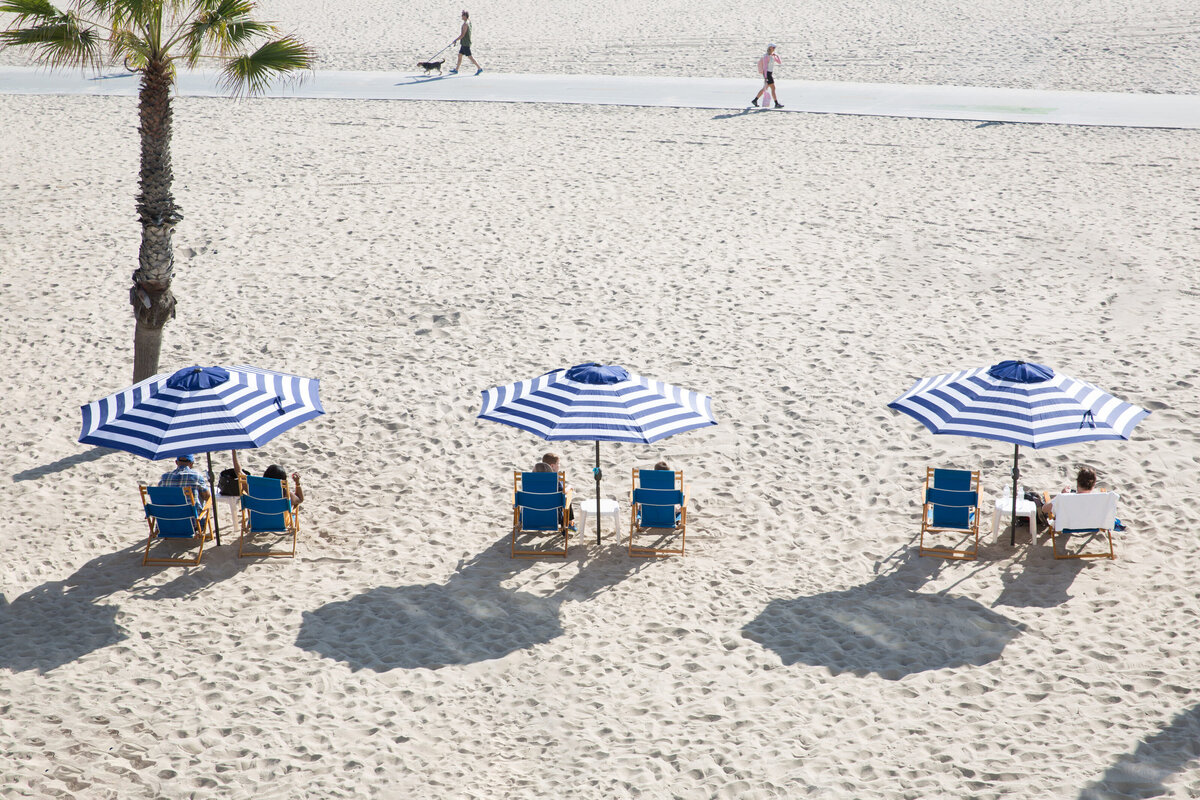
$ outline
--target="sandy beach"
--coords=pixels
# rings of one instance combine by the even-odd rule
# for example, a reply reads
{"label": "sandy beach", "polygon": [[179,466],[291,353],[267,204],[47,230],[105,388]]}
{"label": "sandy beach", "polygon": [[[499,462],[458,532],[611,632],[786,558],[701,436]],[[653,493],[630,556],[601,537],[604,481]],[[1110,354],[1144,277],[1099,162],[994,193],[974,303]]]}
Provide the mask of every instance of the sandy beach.
{"label": "sandy beach", "polygon": [[[170,466],[78,444],[79,406],[130,383],[133,325],[127,290],[138,247],[136,102],[129,98],[0,96],[0,356],[8,374],[0,453],[11,479],[0,494],[0,718],[5,798],[1012,798],[1088,800],[1200,796],[1200,712],[1196,479],[1200,326],[1200,132],[609,107],[317,100],[177,100],[174,141],[178,318],[166,327],[161,368],[242,363],[321,378],[325,415],[243,456],[253,470],[274,462],[303,473],[307,495],[297,559],[262,563],[213,547],[196,569],[142,567],[145,527],[136,486]],[[673,4],[647,15],[641,3],[578,3],[566,14],[540,4],[496,1],[474,9],[478,58],[488,69],[611,74],[747,75],[766,40],[779,43],[787,78],[1195,93],[1200,15],[1191,3],[967,4]],[[646,446],[604,445],[605,494],[627,499],[630,468],[666,458],[692,487],[686,558],[630,560],[614,530],[574,540],[567,560],[509,559],[511,472],[557,450],[575,486],[588,486],[592,444],[552,444],[476,417],[481,389],[593,359],[713,395],[719,425]],[[1010,445],[935,435],[885,406],[919,377],[1016,357],[1046,363],[1153,411],[1130,440],[1021,452],[1022,484],[1055,490],[1087,463],[1122,497],[1116,561],[1055,562],[1048,541],[992,535],[991,502],[1011,480]],[[404,70],[454,37],[457,8],[358,1],[341,5],[265,2],[263,14],[317,47],[323,69]],[[975,563],[916,558],[921,483],[928,465],[982,470],[985,548]]]}

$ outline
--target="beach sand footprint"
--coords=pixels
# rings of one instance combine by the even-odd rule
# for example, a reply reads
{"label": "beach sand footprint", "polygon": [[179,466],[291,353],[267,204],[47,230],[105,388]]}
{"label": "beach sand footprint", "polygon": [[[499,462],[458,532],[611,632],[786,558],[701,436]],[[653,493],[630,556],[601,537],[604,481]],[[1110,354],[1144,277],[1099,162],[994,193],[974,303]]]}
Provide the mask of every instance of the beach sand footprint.
{"label": "beach sand footprint", "polygon": [[583,548],[576,548],[576,573],[549,597],[505,588],[503,582],[530,566],[555,562],[510,558],[508,536],[464,565],[446,583],[374,588],[345,601],[332,602],[304,614],[295,644],[300,648],[349,665],[354,670],[369,669],[380,673],[394,669],[437,668],[497,659],[550,641],[563,634],[559,612],[564,602],[588,600],[646,565],[624,558],[595,558],[582,562]]}
{"label": "beach sand footprint", "polygon": [[968,598],[913,591],[899,578],[883,576],[863,586],[805,597],[772,600],[760,614],[743,628],[743,636],[777,653],[785,666],[801,663],[825,667],[832,673],[876,674],[891,681],[916,673],[968,665],[982,665],[999,658],[1007,644],[1024,630],[1023,626]]}

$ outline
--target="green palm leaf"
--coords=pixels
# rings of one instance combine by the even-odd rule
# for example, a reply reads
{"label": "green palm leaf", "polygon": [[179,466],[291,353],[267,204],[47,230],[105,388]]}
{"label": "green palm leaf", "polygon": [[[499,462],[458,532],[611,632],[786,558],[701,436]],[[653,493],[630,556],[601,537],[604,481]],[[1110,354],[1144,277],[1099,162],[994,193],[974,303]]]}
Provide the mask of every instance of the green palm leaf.
{"label": "green palm leaf", "polygon": [[0,46],[26,47],[35,52],[36,58],[52,67],[77,66],[98,66],[101,62],[101,40],[94,30],[80,26],[78,20],[73,14],[57,12],[53,17],[40,16],[40,23],[21,28],[15,28],[0,32]]}
{"label": "green palm leaf", "polygon": [[253,3],[248,0],[215,0],[199,10],[182,35],[189,66],[195,66],[199,59],[214,49],[221,57],[244,53],[253,39],[276,33],[273,25],[249,19],[249,15],[253,10]]}
{"label": "green palm leaf", "polygon": [[44,24],[55,19],[60,19],[66,15],[52,5],[48,0],[3,0],[0,4],[0,13],[15,14],[14,27],[20,26],[31,20],[35,21],[39,24]]}
{"label": "green palm leaf", "polygon": [[252,53],[230,60],[222,71],[222,84],[226,89],[235,94],[243,92],[254,95],[263,93],[272,79],[276,77],[311,69],[314,57],[312,49],[293,37],[285,37],[264,44]]}

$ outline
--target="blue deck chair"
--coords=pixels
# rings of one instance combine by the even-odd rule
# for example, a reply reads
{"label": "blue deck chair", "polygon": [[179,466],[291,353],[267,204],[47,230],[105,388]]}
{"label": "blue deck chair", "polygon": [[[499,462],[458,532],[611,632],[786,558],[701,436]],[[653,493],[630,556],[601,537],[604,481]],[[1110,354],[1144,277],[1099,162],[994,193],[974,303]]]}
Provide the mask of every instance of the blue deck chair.
{"label": "blue deck chair", "polygon": [[[919,552],[920,556],[931,556],[949,559],[977,559],[979,544],[979,471],[940,469],[929,467],[927,473],[923,501],[922,522]],[[925,546],[926,534],[953,535],[961,539],[974,537],[974,549],[944,546]]]}
{"label": "blue deck chair", "polygon": [[[572,493],[563,489],[564,473],[546,472],[524,472],[514,471],[513,524],[511,539],[511,558],[537,558],[547,556],[559,556],[566,557],[569,539],[569,511]],[[561,549],[523,549],[518,547],[518,536],[531,534],[562,536]]]}
{"label": "blue deck chair", "polygon": [[[211,501],[200,507],[195,504],[191,488],[178,486],[140,486],[140,490],[146,519],[149,527],[149,536],[142,565],[198,565],[201,559],[206,538],[211,538],[212,510]],[[150,550],[156,539],[187,540],[194,539],[200,543],[194,558],[179,558],[151,557]]]}
{"label": "blue deck chair", "polygon": [[[299,527],[298,510],[292,506],[286,480],[253,476],[242,474],[241,514],[241,531],[239,541],[239,557],[295,557]],[[291,550],[250,550],[246,548],[247,540],[258,534],[269,534],[279,537],[291,537]]]}
{"label": "blue deck chair", "polygon": [[[684,487],[682,471],[634,469],[632,474],[630,529],[628,551],[630,556],[649,557],[671,555],[684,555],[686,534],[688,493]],[[657,537],[657,545],[635,544],[635,536],[648,534]],[[675,533],[679,534],[678,547],[659,546]]]}

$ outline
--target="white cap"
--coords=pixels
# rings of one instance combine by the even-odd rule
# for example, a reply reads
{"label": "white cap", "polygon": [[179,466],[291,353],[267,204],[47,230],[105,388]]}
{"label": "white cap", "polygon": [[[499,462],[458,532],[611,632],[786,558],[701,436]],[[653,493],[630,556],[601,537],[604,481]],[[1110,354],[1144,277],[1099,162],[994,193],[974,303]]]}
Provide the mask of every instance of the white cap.
{"label": "white cap", "polygon": [[772,43],[767,45],[768,49],[776,48],[777,46],[774,44]]}

